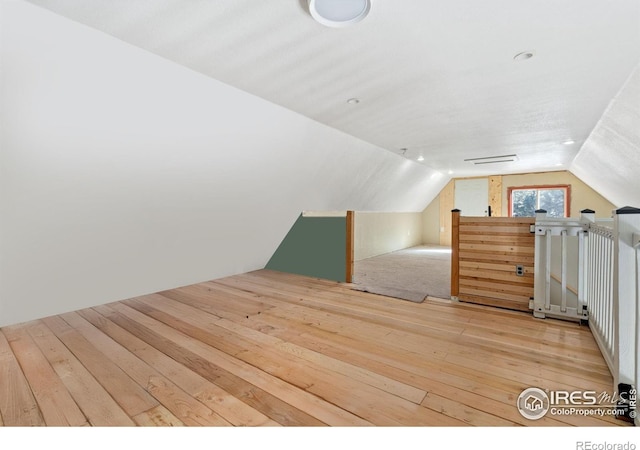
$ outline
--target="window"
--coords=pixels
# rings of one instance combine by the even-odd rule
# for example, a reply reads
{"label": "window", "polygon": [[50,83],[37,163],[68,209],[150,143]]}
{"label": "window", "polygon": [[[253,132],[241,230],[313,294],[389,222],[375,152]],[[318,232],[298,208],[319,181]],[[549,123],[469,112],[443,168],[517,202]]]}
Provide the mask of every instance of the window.
{"label": "window", "polygon": [[546,210],[549,217],[568,217],[570,209],[570,185],[555,185],[553,186],[534,186],[512,187],[508,188],[509,208],[509,216],[514,217],[531,217],[535,216],[535,210],[540,209]]}

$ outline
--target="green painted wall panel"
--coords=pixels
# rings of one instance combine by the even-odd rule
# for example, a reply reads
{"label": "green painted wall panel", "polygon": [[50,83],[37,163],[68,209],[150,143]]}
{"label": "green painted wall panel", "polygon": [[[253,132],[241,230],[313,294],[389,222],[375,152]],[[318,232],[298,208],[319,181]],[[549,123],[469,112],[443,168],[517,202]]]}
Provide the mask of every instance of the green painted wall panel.
{"label": "green painted wall panel", "polygon": [[346,273],[346,217],[304,217],[300,215],[265,267],[267,269],[339,281],[345,281]]}

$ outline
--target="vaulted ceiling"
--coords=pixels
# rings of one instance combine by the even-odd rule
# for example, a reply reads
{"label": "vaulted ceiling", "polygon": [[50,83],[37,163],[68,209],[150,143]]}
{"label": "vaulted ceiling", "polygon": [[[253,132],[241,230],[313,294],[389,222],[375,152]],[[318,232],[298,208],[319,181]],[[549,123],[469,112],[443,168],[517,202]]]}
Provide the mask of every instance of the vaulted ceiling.
{"label": "vaulted ceiling", "polygon": [[[451,176],[463,176],[567,169],[609,104],[640,60],[640,2],[636,0],[597,1],[593,0],[539,0],[534,2],[454,0],[372,0],[371,12],[365,20],[349,28],[330,29],[315,22],[308,13],[306,0],[90,0],[29,0],[31,2],[209,76]],[[476,165],[466,159],[513,155],[502,159],[514,161]],[[534,55],[525,61],[514,57],[525,51]],[[353,97],[360,102],[347,103]]]}

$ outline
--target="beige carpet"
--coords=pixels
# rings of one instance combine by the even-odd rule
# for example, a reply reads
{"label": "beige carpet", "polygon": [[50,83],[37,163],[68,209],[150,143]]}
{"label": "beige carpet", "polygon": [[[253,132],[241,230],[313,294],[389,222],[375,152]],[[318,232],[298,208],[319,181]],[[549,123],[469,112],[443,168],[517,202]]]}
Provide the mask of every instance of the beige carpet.
{"label": "beige carpet", "polygon": [[430,245],[423,245],[393,252],[355,262],[353,279],[354,289],[416,302],[422,302],[427,296],[450,299],[450,270],[451,252],[449,247]]}

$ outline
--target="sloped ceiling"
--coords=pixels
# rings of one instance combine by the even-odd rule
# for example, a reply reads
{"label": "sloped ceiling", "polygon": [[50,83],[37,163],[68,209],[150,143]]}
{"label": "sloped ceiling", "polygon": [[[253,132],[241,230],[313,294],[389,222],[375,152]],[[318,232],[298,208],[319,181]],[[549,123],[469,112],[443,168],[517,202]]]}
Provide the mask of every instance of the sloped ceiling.
{"label": "sloped ceiling", "polygon": [[[533,2],[457,0],[372,0],[371,14],[363,22],[346,29],[326,28],[311,19],[304,0],[90,0],[29,0],[34,3],[236,87],[410,159],[425,158],[420,163],[454,177],[567,169],[608,105],[640,59],[640,2],[634,0],[599,1],[595,0],[542,0]],[[474,165],[464,159],[516,154],[516,162]],[[532,52],[534,57],[523,62],[513,58],[521,52]],[[361,101],[353,106],[345,101],[355,97]]]}
{"label": "sloped ceiling", "polygon": [[422,211],[448,181],[447,176],[352,136],[29,3],[13,0],[0,3],[0,326],[257,269],[263,268],[302,210]]}
{"label": "sloped ceiling", "polygon": [[577,176],[585,180],[606,198],[619,207],[626,206],[640,207],[640,66],[638,66],[605,112],[575,159],[570,169]]}
{"label": "sloped ceiling", "polygon": [[[311,20],[301,0],[74,0],[0,0],[0,218],[0,326],[263,267],[302,209],[335,209],[421,211],[452,176],[565,169],[594,129],[573,169],[592,186],[602,170],[622,175],[605,177],[607,197],[619,205],[631,203],[638,191],[636,121],[637,77],[630,81],[609,108],[610,116],[603,113],[639,61],[638,2],[553,1],[509,2],[374,0],[371,16],[351,29],[327,29]],[[516,152],[519,161],[499,166],[472,166],[463,159]],[[514,54],[530,49],[536,56],[526,61],[513,61]],[[357,106],[345,103],[351,96],[361,99]],[[614,131],[620,136],[609,146]]]}

